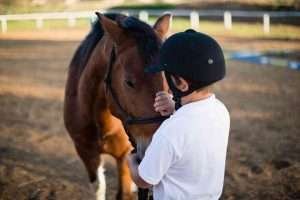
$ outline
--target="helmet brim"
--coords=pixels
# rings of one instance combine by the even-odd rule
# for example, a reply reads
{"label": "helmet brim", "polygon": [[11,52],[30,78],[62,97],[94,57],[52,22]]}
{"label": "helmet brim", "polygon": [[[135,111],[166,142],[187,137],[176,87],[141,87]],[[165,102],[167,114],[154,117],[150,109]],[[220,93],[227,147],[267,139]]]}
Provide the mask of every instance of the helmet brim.
{"label": "helmet brim", "polygon": [[143,70],[147,73],[155,73],[160,72],[165,70],[163,65],[151,65],[147,67]]}

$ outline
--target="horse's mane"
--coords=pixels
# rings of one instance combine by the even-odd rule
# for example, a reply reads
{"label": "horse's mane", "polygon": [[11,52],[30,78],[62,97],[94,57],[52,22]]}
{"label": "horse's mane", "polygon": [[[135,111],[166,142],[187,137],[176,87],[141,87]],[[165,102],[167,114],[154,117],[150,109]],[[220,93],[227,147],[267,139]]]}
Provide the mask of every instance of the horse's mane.
{"label": "horse's mane", "polygon": [[141,21],[134,17],[127,17],[126,19],[119,22],[119,25],[124,29],[136,40],[138,49],[142,57],[145,62],[145,64],[149,64],[154,58],[158,53],[161,43],[151,26]]}
{"label": "horse's mane", "polygon": [[[129,35],[135,39],[137,44],[138,50],[140,54],[145,62],[145,64],[149,64],[152,60],[157,54],[159,50],[161,43],[151,26],[141,21],[134,17],[125,17],[124,15],[111,13],[109,14],[105,14],[105,16],[113,20],[117,21],[120,27],[122,27]],[[75,54],[73,58],[71,63],[71,67],[76,67],[76,71],[78,69],[80,74],[86,65],[91,54],[98,42],[104,35],[104,30],[98,20],[93,23],[91,31],[89,33],[80,45]],[[118,20],[122,18],[124,20]]]}
{"label": "horse's mane", "polygon": [[[89,33],[77,49],[72,59],[70,67],[76,68],[76,71],[77,69],[80,75],[86,65],[91,54],[98,42],[103,36],[104,35],[104,31],[99,22],[99,20],[97,20],[93,23],[91,31]],[[113,20],[115,20],[116,19],[118,15],[116,14],[106,14],[105,16]]]}

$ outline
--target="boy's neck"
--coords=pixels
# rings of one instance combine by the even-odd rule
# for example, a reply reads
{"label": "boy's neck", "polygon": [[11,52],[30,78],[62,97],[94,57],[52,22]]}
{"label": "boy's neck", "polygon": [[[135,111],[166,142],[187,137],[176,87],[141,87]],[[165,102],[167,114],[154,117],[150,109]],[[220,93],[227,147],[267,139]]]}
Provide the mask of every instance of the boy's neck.
{"label": "boy's neck", "polygon": [[206,90],[202,91],[195,91],[192,93],[188,95],[181,98],[181,104],[183,105],[194,102],[203,100],[208,98],[213,94],[210,91]]}

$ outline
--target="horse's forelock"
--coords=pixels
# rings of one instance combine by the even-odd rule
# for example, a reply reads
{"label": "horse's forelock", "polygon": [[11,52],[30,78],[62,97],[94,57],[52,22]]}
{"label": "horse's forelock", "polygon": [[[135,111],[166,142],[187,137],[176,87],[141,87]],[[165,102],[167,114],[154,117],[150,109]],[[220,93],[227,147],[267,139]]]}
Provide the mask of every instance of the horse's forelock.
{"label": "horse's forelock", "polygon": [[161,47],[161,42],[157,35],[155,33],[154,29],[149,25],[145,23],[134,17],[126,17],[117,21],[120,27],[122,27],[130,36],[134,38],[137,44],[138,49],[146,65],[150,64],[157,55],[159,51],[160,45]]}

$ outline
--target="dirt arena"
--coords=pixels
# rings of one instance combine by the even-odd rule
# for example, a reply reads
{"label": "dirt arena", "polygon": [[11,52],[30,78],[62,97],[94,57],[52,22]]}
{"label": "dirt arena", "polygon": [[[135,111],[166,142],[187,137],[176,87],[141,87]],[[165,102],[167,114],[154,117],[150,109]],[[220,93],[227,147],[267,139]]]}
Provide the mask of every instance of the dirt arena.
{"label": "dirt arena", "polygon": [[[0,200],[7,200],[83,200],[94,199],[94,193],[88,182],[87,175],[80,160],[74,150],[73,145],[64,128],[62,119],[63,95],[68,63],[80,40],[72,41],[19,40],[10,38],[0,40]],[[300,72],[287,69],[268,66],[260,66],[232,61],[228,61],[228,76],[223,82],[215,86],[216,94],[227,106],[231,114],[231,128],[224,191],[222,199],[234,200],[263,199],[277,200],[300,199]],[[113,160],[106,155],[107,199],[114,199],[117,186],[115,166]],[[255,45],[262,48],[262,44],[270,47],[272,41],[252,41],[248,46]],[[296,46],[297,42],[290,41],[286,45]],[[229,41],[230,45],[239,44],[239,41]]]}

